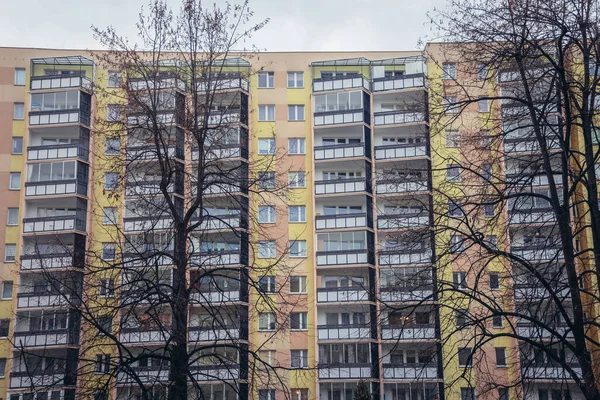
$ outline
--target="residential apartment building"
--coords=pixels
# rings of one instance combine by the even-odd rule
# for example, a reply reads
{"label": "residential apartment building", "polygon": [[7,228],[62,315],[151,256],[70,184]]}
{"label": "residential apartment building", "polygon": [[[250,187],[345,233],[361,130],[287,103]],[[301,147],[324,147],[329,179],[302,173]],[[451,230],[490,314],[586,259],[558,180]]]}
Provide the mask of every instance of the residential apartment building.
{"label": "residential apartment building", "polygon": [[[235,207],[215,193],[210,205],[219,219],[204,232],[214,238],[197,243],[200,259],[208,263],[214,257],[231,269],[220,287],[198,287],[198,301],[189,308],[189,341],[198,344],[219,341],[220,330],[205,328],[201,302],[228,308],[236,333],[228,332],[285,369],[286,385],[293,399],[351,400],[359,380],[367,381],[375,398],[399,400],[467,399],[476,394],[489,399],[556,399],[554,385],[560,380],[559,396],[570,389],[577,399],[576,389],[547,363],[521,371],[518,363],[489,362],[487,368],[511,389],[484,394],[475,372],[461,385],[447,386],[467,369],[455,339],[446,340],[444,324],[455,316],[443,314],[435,288],[439,280],[450,281],[464,267],[456,263],[452,270],[435,268],[441,241],[433,227],[436,191],[445,179],[445,155],[457,146],[447,146],[449,132],[462,129],[460,125],[433,136],[439,130],[429,118],[434,91],[445,91],[441,66],[419,52],[271,53],[225,60],[228,70],[227,85],[216,94],[228,100],[236,136],[214,156],[242,173],[268,156],[278,156],[268,170],[288,180],[288,198],[265,200],[249,191],[235,192]],[[12,400],[75,399],[84,384],[78,376],[83,359],[97,356],[80,354],[81,345],[91,334],[59,287],[49,287],[48,273],[56,280],[82,281],[66,287],[85,288],[85,266],[91,250],[107,262],[117,257],[114,236],[127,235],[132,255],[148,217],[135,205],[153,194],[161,180],[151,157],[144,156],[148,142],[134,137],[114,142],[111,136],[94,134],[96,120],[122,119],[121,76],[82,51],[0,48],[0,160],[1,217],[8,222],[0,232],[2,293],[0,303],[0,397]],[[252,358],[243,352],[222,358],[235,360],[226,366],[199,365],[196,376],[209,399],[257,398],[261,400],[287,399],[276,386],[261,387],[253,378]],[[289,329],[274,334],[276,321],[267,313],[253,312],[256,295],[233,266],[246,270],[265,268],[283,247],[290,251],[283,256],[294,265],[292,274],[262,278],[265,289],[283,286],[293,305]],[[200,155],[177,126],[178,110],[191,94],[185,83],[174,77],[163,88],[174,100],[163,119],[173,123],[168,150],[183,168],[196,169]],[[160,328],[134,320],[119,324],[118,335],[135,353],[161,340]],[[531,216],[509,215],[510,241],[529,259],[553,260],[550,247],[538,252],[527,236]],[[118,185],[109,153],[122,153],[129,162],[121,198],[110,194]],[[111,398],[135,398],[140,395],[130,377],[123,373]],[[141,362],[133,367],[149,382],[169,380],[164,369]],[[529,286],[503,285],[504,294],[517,302],[535,295]],[[114,281],[107,280],[88,294],[72,293],[72,299],[112,296]],[[192,190],[182,181],[169,189],[175,204],[184,204]],[[488,349],[518,349],[522,345],[510,339],[496,339]],[[223,219],[240,230],[239,236],[223,232]],[[125,118],[129,126],[137,124],[136,113],[129,110]],[[518,153],[521,137],[505,140]],[[137,262],[123,249],[122,264]],[[145,83],[132,78],[124,82],[142,89]],[[256,260],[249,255],[252,244],[259,246]],[[237,396],[226,381],[239,382]],[[161,322],[171,324],[170,315]]]}

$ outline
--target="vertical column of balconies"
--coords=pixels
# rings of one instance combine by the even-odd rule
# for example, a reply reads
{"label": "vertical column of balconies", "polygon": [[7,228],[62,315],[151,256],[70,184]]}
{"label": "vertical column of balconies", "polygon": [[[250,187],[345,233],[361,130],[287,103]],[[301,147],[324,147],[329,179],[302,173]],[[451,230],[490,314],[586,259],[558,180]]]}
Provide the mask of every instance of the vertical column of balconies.
{"label": "vertical column of balconies", "polygon": [[378,277],[379,285],[378,290],[380,323],[382,386],[381,391],[385,397],[398,398],[413,396],[417,398],[443,397],[439,317],[437,313],[435,290],[436,278],[433,266],[434,254],[432,223],[431,169],[427,104],[428,100],[425,60],[421,57],[372,61],[373,123],[373,136],[375,167],[375,198]]}
{"label": "vertical column of balconies", "polygon": [[66,57],[47,59],[34,59],[31,63],[30,97],[28,117],[27,178],[25,184],[21,259],[14,334],[14,358],[10,380],[9,399],[21,399],[31,395],[31,387],[44,391],[47,396],[75,399],[80,323],[77,311],[72,309],[81,297],[86,250],[88,199],[89,148],[92,105],[93,62],[82,57]]}

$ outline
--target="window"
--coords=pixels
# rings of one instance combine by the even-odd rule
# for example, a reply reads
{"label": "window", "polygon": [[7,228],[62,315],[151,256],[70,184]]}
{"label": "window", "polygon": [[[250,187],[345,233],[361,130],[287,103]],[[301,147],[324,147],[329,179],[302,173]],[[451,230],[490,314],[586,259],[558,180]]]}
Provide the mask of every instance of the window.
{"label": "window", "polygon": [[458,353],[459,367],[465,368],[466,367],[472,367],[472,348],[458,348]]}
{"label": "window", "polygon": [[259,206],[258,209],[258,222],[261,223],[275,223],[276,221],[275,208],[274,206]]}
{"label": "window", "polygon": [[104,181],[105,181],[104,185],[104,189],[109,190],[116,190],[118,186],[118,173],[105,173],[105,177]]}
{"label": "window", "polygon": [[291,154],[306,154],[306,148],[305,139],[303,138],[292,138],[288,139],[288,153]]}
{"label": "window", "polygon": [[276,280],[275,276],[264,276],[259,278],[259,291],[264,294],[269,293],[275,293],[276,291]]}
{"label": "window", "polygon": [[110,261],[115,260],[116,256],[116,243],[102,243],[102,259],[106,261]]}
{"label": "window", "polygon": [[308,389],[306,388],[292,388],[290,391],[290,400],[307,400],[309,399],[308,394]]}
{"label": "window", "polygon": [[0,358],[0,377],[4,377],[5,376],[6,368],[6,358]]}
{"label": "window", "polygon": [[290,279],[290,293],[295,294],[306,294],[307,292],[307,277],[305,276],[291,276]]}
{"label": "window", "polygon": [[2,299],[5,300],[9,299],[8,300],[12,299],[13,285],[13,281],[4,281],[2,284]]}
{"label": "window", "polygon": [[444,145],[448,148],[459,148],[461,145],[461,139],[460,132],[458,131],[446,131],[446,145]]}
{"label": "window", "polygon": [[272,313],[268,312],[266,313],[259,313],[258,318],[259,327],[259,331],[271,331],[275,330],[276,323],[275,314],[276,313]]}
{"label": "window", "polygon": [[5,249],[4,262],[14,262],[16,259],[16,244],[5,244]]}
{"label": "window", "polygon": [[484,180],[488,181],[492,179],[493,173],[493,169],[492,165],[488,163],[484,163],[481,167],[481,176]]}
{"label": "window", "polygon": [[489,112],[489,100],[487,99],[479,99],[478,102],[478,111],[481,113],[485,113]]}
{"label": "window", "polygon": [[288,72],[287,75],[287,87],[290,88],[302,88],[304,87],[303,72]]}
{"label": "window", "polygon": [[509,392],[508,388],[499,388],[498,391],[499,396],[499,400],[510,400]]}
{"label": "window", "polygon": [[275,394],[276,391],[273,389],[259,389],[258,392],[258,400],[274,400],[276,399]]}
{"label": "window", "polygon": [[288,209],[288,219],[290,223],[302,223],[306,222],[306,206],[289,206]]}
{"label": "window", "polygon": [[15,86],[24,86],[25,84],[26,72],[25,68],[15,68],[15,72],[14,83]]}
{"label": "window", "polygon": [[14,226],[18,225],[19,217],[19,209],[17,208],[8,208],[7,211],[7,225],[10,226]]}
{"label": "window", "polygon": [[499,290],[500,288],[500,274],[497,272],[491,272],[489,275],[489,285],[491,290]]}
{"label": "window", "polygon": [[274,88],[274,72],[261,72],[259,73],[258,74],[258,88]]}
{"label": "window", "polygon": [[460,166],[454,165],[447,165],[446,172],[446,180],[449,182],[459,182],[461,181],[460,170]]}
{"label": "window", "polygon": [[103,215],[102,224],[105,225],[112,225],[116,224],[117,220],[117,216],[118,216],[116,207],[104,207],[103,210]]}
{"label": "window", "polygon": [[498,249],[498,237],[494,235],[488,235],[486,238],[487,245],[491,248],[494,249]]}
{"label": "window", "polygon": [[469,326],[469,323],[468,310],[464,309],[462,310],[456,310],[455,313],[455,323],[457,328],[460,329],[465,328]]}
{"label": "window", "polygon": [[110,355],[106,354],[97,354],[96,357],[95,368],[95,372],[98,373],[106,373],[110,372]]}
{"label": "window", "polygon": [[290,329],[293,330],[307,330],[308,328],[308,323],[307,312],[299,312],[295,313],[294,312],[290,313]]}
{"label": "window", "polygon": [[486,79],[488,74],[487,66],[485,64],[481,63],[480,62],[477,66],[477,77],[482,80]]}
{"label": "window", "polygon": [[445,113],[450,114],[458,114],[458,108],[459,108],[457,96],[445,96],[444,99],[444,109]]}
{"label": "window", "polygon": [[13,110],[13,119],[16,120],[23,120],[24,118],[24,103],[14,103]]}
{"label": "window", "polygon": [[267,258],[275,258],[276,256],[276,250],[275,241],[259,241],[258,244],[258,258],[264,259]]}
{"label": "window", "polygon": [[492,324],[493,328],[503,328],[503,317],[500,315],[494,315],[492,318]]}
{"label": "window", "polygon": [[0,337],[5,338],[9,336],[10,320],[11,319],[0,319]]}
{"label": "window", "polygon": [[484,209],[485,217],[494,217],[495,215],[495,205],[493,204],[486,204],[485,206],[484,204]]}
{"label": "window", "polygon": [[267,138],[259,138],[258,141],[258,154],[261,155],[275,154],[275,139]]}
{"label": "window", "polygon": [[456,79],[456,64],[454,63],[443,63],[442,66],[442,78],[443,80],[447,80]]}
{"label": "window", "polygon": [[258,177],[258,187],[262,189],[274,189],[275,187],[275,173],[273,172],[259,172]]}
{"label": "window", "polygon": [[506,352],[506,348],[501,348],[497,347],[496,349],[495,347],[496,362],[496,366],[499,367],[504,367],[507,365]]}
{"label": "window", "polygon": [[107,121],[112,122],[116,122],[120,121],[121,117],[121,105],[117,104],[108,104],[107,107]]}
{"label": "window", "polygon": [[273,105],[259,105],[259,108],[258,121],[275,121],[275,106]]}
{"label": "window", "polygon": [[305,176],[305,172],[289,172],[288,175],[288,179],[289,187],[292,188],[305,188],[306,186]]}
{"label": "window", "polygon": [[99,318],[98,319],[98,323],[99,335],[104,335],[107,333],[112,333],[112,317],[108,316],[104,316]]}
{"label": "window", "polygon": [[456,289],[463,290],[467,288],[467,276],[466,272],[461,271],[459,272],[453,272],[453,280],[454,288]]}
{"label": "window", "polygon": [[[107,400],[109,399],[108,394],[105,390],[100,389],[94,393],[94,400]],[[52,400],[57,400],[61,397],[57,396],[56,399],[53,398]],[[56,393],[60,394],[60,392],[56,391],[52,393]]]}
{"label": "window", "polygon": [[106,143],[105,154],[108,155],[119,155],[120,153],[120,139],[117,137],[108,137],[110,138],[106,138]]}
{"label": "window", "polygon": [[288,120],[291,121],[304,121],[304,105],[288,105]]}
{"label": "window", "polygon": [[108,80],[107,87],[110,88],[119,88],[121,85],[122,78],[121,71],[109,71],[108,74]]}
{"label": "window", "polygon": [[299,369],[302,368],[308,368],[308,350],[291,350],[291,368]]}
{"label": "window", "polygon": [[258,353],[259,358],[258,359],[258,367],[260,368],[264,368],[268,366],[277,366],[276,351],[274,350],[259,350]]}
{"label": "window", "polygon": [[12,140],[12,147],[11,154],[23,154],[23,137],[13,137]]}
{"label": "window", "polygon": [[100,281],[99,296],[105,298],[110,298],[114,297],[115,291],[115,284],[114,279],[110,278],[106,278],[108,279],[101,279]]}
{"label": "window", "polygon": [[450,217],[462,217],[464,214],[461,205],[456,203],[452,201],[449,201],[448,206],[448,213]]}
{"label": "window", "polygon": [[461,400],[475,400],[475,396],[474,389],[472,388],[461,388]]}
{"label": "window", "polygon": [[297,240],[293,241],[290,241],[289,246],[289,256],[292,257],[305,257],[307,256],[307,252],[306,241],[304,240]]}
{"label": "window", "polygon": [[9,177],[9,190],[20,190],[21,188],[21,172],[10,172]]}

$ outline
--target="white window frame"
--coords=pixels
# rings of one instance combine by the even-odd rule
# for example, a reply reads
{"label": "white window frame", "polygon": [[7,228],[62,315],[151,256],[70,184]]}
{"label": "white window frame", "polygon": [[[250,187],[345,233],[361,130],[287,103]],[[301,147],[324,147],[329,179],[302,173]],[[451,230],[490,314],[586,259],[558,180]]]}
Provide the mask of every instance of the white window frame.
{"label": "white window frame", "polygon": [[258,175],[258,187],[264,189],[274,189],[276,185],[276,179],[275,172],[271,171],[261,171]]}
{"label": "white window frame", "polygon": [[[119,155],[120,153],[120,149],[121,145],[120,142],[120,138],[116,137],[107,137],[105,141],[105,154],[108,155]],[[116,144],[117,146],[114,145]]]}
{"label": "white window frame", "polygon": [[[12,298],[14,286],[14,282],[12,281],[3,281],[2,283],[2,287],[1,300],[11,300]],[[7,287],[10,287],[10,290],[9,297],[6,297],[5,294]]]}
{"label": "white window frame", "polygon": [[258,244],[258,258],[260,259],[264,259],[275,258],[277,254],[275,241],[259,241]]}
{"label": "white window frame", "polygon": [[[287,87],[290,88],[304,88],[304,72],[288,72],[287,75]],[[294,84],[290,85],[290,83],[291,82]]]}
{"label": "white window frame", "polygon": [[[290,205],[292,206],[288,206],[288,222],[291,223],[306,223],[306,206],[304,205]],[[297,220],[293,220],[292,217],[292,209],[297,210],[296,215],[298,216]]]}
{"label": "white window frame", "polygon": [[270,155],[275,154],[275,139],[273,138],[259,138],[258,141],[258,154],[261,155]]}
{"label": "white window frame", "polygon": [[[501,282],[500,273],[498,272],[490,272],[489,275],[489,284],[490,290],[496,291],[501,289]],[[496,287],[492,287],[492,278],[491,280],[492,275],[497,277],[497,285]]]}
{"label": "white window frame", "polygon": [[[307,288],[308,288],[307,281],[307,276],[301,275],[297,276],[291,276],[290,279],[290,294],[306,294],[308,293]],[[298,284],[299,288],[299,291],[293,291],[292,288],[292,279],[297,279]]]}
{"label": "white window frame", "polygon": [[[260,276],[258,284],[260,292],[264,294],[272,294],[276,293],[276,289],[277,285],[276,281],[276,277],[272,275],[266,275],[261,277]],[[262,290],[263,281],[264,282],[266,282],[266,290]]]}
{"label": "white window frame", "polygon": [[96,354],[96,359],[94,369],[94,373],[97,374],[105,374],[110,372],[110,362],[111,358],[110,354]]}
{"label": "white window frame", "polygon": [[[258,207],[258,222],[262,224],[271,224],[276,223],[276,210],[275,206],[271,205],[262,205]],[[262,218],[265,217],[267,218]]]}
{"label": "white window frame", "polygon": [[[7,220],[6,225],[9,226],[17,226],[19,222],[19,208],[15,208],[9,207],[7,210]],[[11,219],[14,219],[14,222],[11,222]]]}
{"label": "white window frame", "polygon": [[[505,347],[495,347],[496,367],[502,368],[507,367],[507,352]],[[498,351],[501,350],[503,354],[504,362],[502,363],[498,363]]]}
{"label": "white window frame", "polygon": [[24,68],[15,68],[14,82],[14,86],[25,86],[26,84],[26,69]]}
{"label": "white window frame", "polygon": [[467,273],[464,271],[457,271],[452,273],[453,279],[453,285],[456,289],[460,290],[464,290],[467,289],[468,284],[467,279]]}
{"label": "white window frame", "polygon": [[111,298],[115,297],[115,280],[112,278],[102,278],[104,279],[100,279],[99,292],[99,297],[104,298]]}
{"label": "white window frame", "polygon": [[[276,318],[275,313],[271,312],[260,312],[258,315],[258,331],[274,331],[277,327]],[[264,325],[265,321],[266,323],[266,328]],[[273,326],[273,328],[270,327]]]}
{"label": "white window frame", "polygon": [[[294,240],[289,242],[289,257],[292,258],[306,258],[307,256],[307,249],[306,240]],[[295,247],[294,251],[291,250]]]}
{"label": "white window frame", "polygon": [[[295,369],[305,369],[309,367],[308,364],[308,350],[306,349],[294,349],[290,351],[290,368]],[[298,356],[299,364],[300,365],[294,366],[292,360]],[[298,354],[293,354],[296,353]]]}
{"label": "white window frame", "polygon": [[118,188],[118,180],[119,174],[115,172],[107,172],[109,173],[105,173],[104,180],[104,189],[107,190],[117,190]]}
{"label": "white window frame", "polygon": [[[259,72],[257,75],[257,88],[262,89],[268,89],[273,88],[275,87],[274,82],[274,72],[270,71],[266,71],[264,72]],[[261,79],[266,79],[266,80],[263,85],[261,83]]]}
{"label": "white window frame", "polygon": [[302,155],[306,154],[306,139],[304,138],[289,138],[288,141],[288,154],[292,155]]}
{"label": "white window frame", "polygon": [[[306,312],[293,312],[291,313],[290,314],[290,331],[304,331],[308,330],[308,313]],[[292,325],[292,315],[295,315],[293,314],[298,314],[298,318],[299,326],[298,328],[293,328]]]}
{"label": "white window frame", "polygon": [[306,188],[306,173],[303,171],[296,171],[292,172],[288,172],[288,184],[290,188]]}
{"label": "white window frame", "polygon": [[[21,172],[10,172],[9,175],[9,190],[20,190],[21,188]],[[16,179],[17,187],[12,184],[15,182],[15,178]]]}
{"label": "white window frame", "polygon": [[4,261],[6,263],[11,263],[16,261],[16,260],[17,245],[16,244],[8,243],[9,244],[5,244]]}
{"label": "white window frame", "polygon": [[461,146],[461,136],[460,131],[456,130],[450,130],[446,131],[446,136],[445,147],[448,148],[460,148]]}
{"label": "white window frame", "polygon": [[25,112],[24,103],[22,102],[15,102],[13,105],[13,120],[24,120],[25,118]]}
{"label": "white window frame", "polygon": [[477,66],[477,78],[481,80],[485,80],[487,78],[488,74],[488,72],[487,65],[483,63],[478,63]]}
{"label": "white window frame", "polygon": [[259,105],[258,108],[258,121],[261,122],[274,122],[275,120],[275,105],[269,104],[265,105]]}
{"label": "white window frame", "polygon": [[[114,261],[116,258],[116,243],[112,242],[105,242],[103,243],[102,244],[102,251],[101,256],[102,254],[102,260],[107,261]],[[111,250],[112,248],[113,253],[112,258],[109,258],[105,257],[107,251]]]}
{"label": "white window frame", "polygon": [[478,112],[481,113],[486,113],[490,111],[490,103],[489,99],[478,99]]}
{"label": "white window frame", "polygon": [[288,105],[288,121],[304,121],[305,119],[305,106],[303,105]]}
{"label": "white window frame", "polygon": [[[497,329],[505,328],[504,327],[504,317],[500,315],[501,316],[493,316],[492,321],[492,328]],[[495,318],[499,318],[500,320],[500,325],[496,325],[494,319]]]}
{"label": "white window frame", "polygon": [[109,70],[108,72],[107,85],[108,88],[119,88],[121,87],[122,79],[122,72],[117,70]]}
{"label": "white window frame", "polygon": [[444,62],[446,63],[442,63],[442,79],[445,80],[455,80],[456,78],[456,63],[452,62]]}
{"label": "white window frame", "polygon": [[[21,136],[13,136],[12,139],[11,150],[11,154],[15,155],[19,155],[23,154],[23,150],[24,138]],[[17,145],[16,147],[15,145],[20,143],[20,151],[16,149]]]}
{"label": "white window frame", "polygon": [[[473,354],[473,349],[468,347],[463,347],[465,348],[459,348],[457,353],[458,363],[460,368],[472,368],[474,359]],[[461,350],[468,351],[469,355],[467,356],[468,360],[469,363],[465,364],[461,364],[460,355]]]}
{"label": "white window frame", "polygon": [[[114,225],[117,223],[118,215],[118,208],[116,207],[104,207],[103,210],[102,224],[105,225]],[[110,211],[110,213],[108,212],[106,211]]]}
{"label": "white window frame", "polygon": [[[461,182],[461,168],[459,165],[449,164],[446,169],[446,181],[449,182]],[[454,173],[456,174],[451,174],[451,170]]]}
{"label": "white window frame", "polygon": [[444,96],[443,101],[444,112],[447,114],[454,115],[458,114],[459,110],[458,100],[458,96],[454,95],[450,96]]}
{"label": "white window frame", "polygon": [[121,116],[122,108],[120,104],[109,104],[107,105],[106,114],[106,120],[109,122],[118,122],[121,120]]}

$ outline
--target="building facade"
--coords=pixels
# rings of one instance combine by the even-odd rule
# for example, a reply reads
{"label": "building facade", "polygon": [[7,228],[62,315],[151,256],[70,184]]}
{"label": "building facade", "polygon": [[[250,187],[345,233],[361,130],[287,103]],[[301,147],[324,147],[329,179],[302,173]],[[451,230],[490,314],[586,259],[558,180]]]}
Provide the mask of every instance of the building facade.
{"label": "building facade", "polygon": [[[435,288],[440,280],[451,282],[466,267],[436,268],[436,256],[447,239],[436,237],[434,226],[435,189],[444,185],[447,153],[457,151],[446,136],[462,126],[438,128],[430,118],[430,110],[436,103],[435,93],[451,90],[444,81],[442,66],[419,52],[334,53],[262,53],[259,58],[234,59],[237,73],[220,95],[236,104],[235,138],[229,152],[214,155],[246,169],[266,157],[280,155],[270,170],[289,181],[287,201],[272,199],[267,210],[262,198],[251,193],[238,193],[248,212],[231,212],[230,219],[245,232],[236,238],[219,233],[218,225],[205,231],[214,236],[210,246],[199,243],[199,259],[208,260],[218,254],[219,262],[244,268],[267,267],[270,256],[249,260],[249,243],[263,243],[265,234],[276,248],[289,248],[285,258],[295,266],[291,275],[277,275],[263,284],[282,286],[294,305],[289,329],[275,334],[267,313],[252,313],[254,294],[238,284],[241,275],[231,276],[230,291],[206,289],[211,295],[190,307],[189,332],[191,343],[217,340],[203,325],[202,301],[233,309],[239,331],[234,334],[266,358],[286,368],[288,395],[253,382],[252,361],[242,353],[231,356],[237,360],[224,376],[216,366],[198,366],[198,376],[212,400],[236,398],[226,380],[245,382],[240,396],[265,400],[294,399],[351,400],[358,382],[365,380],[376,398],[391,400],[468,399],[474,392],[487,399],[561,399],[565,391],[577,392],[568,383],[552,390],[561,373],[545,367],[521,371],[518,363],[489,362],[488,371],[510,387],[522,377],[530,388],[515,384],[506,393],[495,390],[484,394],[474,371],[460,385],[448,385],[465,371],[454,335],[447,341],[445,326],[455,315],[444,315]],[[82,361],[104,354],[80,354],[81,345],[92,334],[73,311],[60,288],[49,286],[47,273],[56,280],[82,281],[65,286],[85,288],[85,258],[92,249],[105,260],[115,259],[114,237],[119,231],[131,238],[145,230],[144,215],[135,211],[138,200],[147,196],[157,176],[140,140],[110,142],[111,137],[94,136],[95,121],[113,119],[110,106],[124,104],[118,93],[121,78],[81,51],[0,48],[0,125],[4,140],[0,146],[1,219],[8,221],[0,233],[2,292],[0,310],[0,397],[12,400],[75,399],[84,382],[78,376]],[[190,92],[175,79],[165,89],[175,98],[173,115],[172,150],[184,168],[194,168],[198,151],[178,136],[176,107]],[[134,350],[160,341],[160,332],[139,321],[119,325],[117,335]],[[130,161],[121,198],[117,200],[107,191],[114,172],[108,154],[123,150]],[[554,258],[527,248],[527,219],[510,215],[511,240],[529,257]],[[506,338],[489,343],[489,352],[509,348],[507,357],[517,359],[520,344]],[[113,398],[138,398],[133,383],[123,374]],[[74,300],[110,296],[112,280],[86,293],[71,293]],[[505,282],[501,290],[516,302],[534,294]],[[169,379],[147,365],[136,365],[149,381]],[[210,206],[227,214],[232,205],[217,199]],[[185,200],[184,182],[171,193],[176,202]],[[464,116],[477,120],[482,110],[467,110]],[[136,124],[136,113],[127,113],[127,124]],[[103,88],[106,95],[100,99],[94,88]]]}

